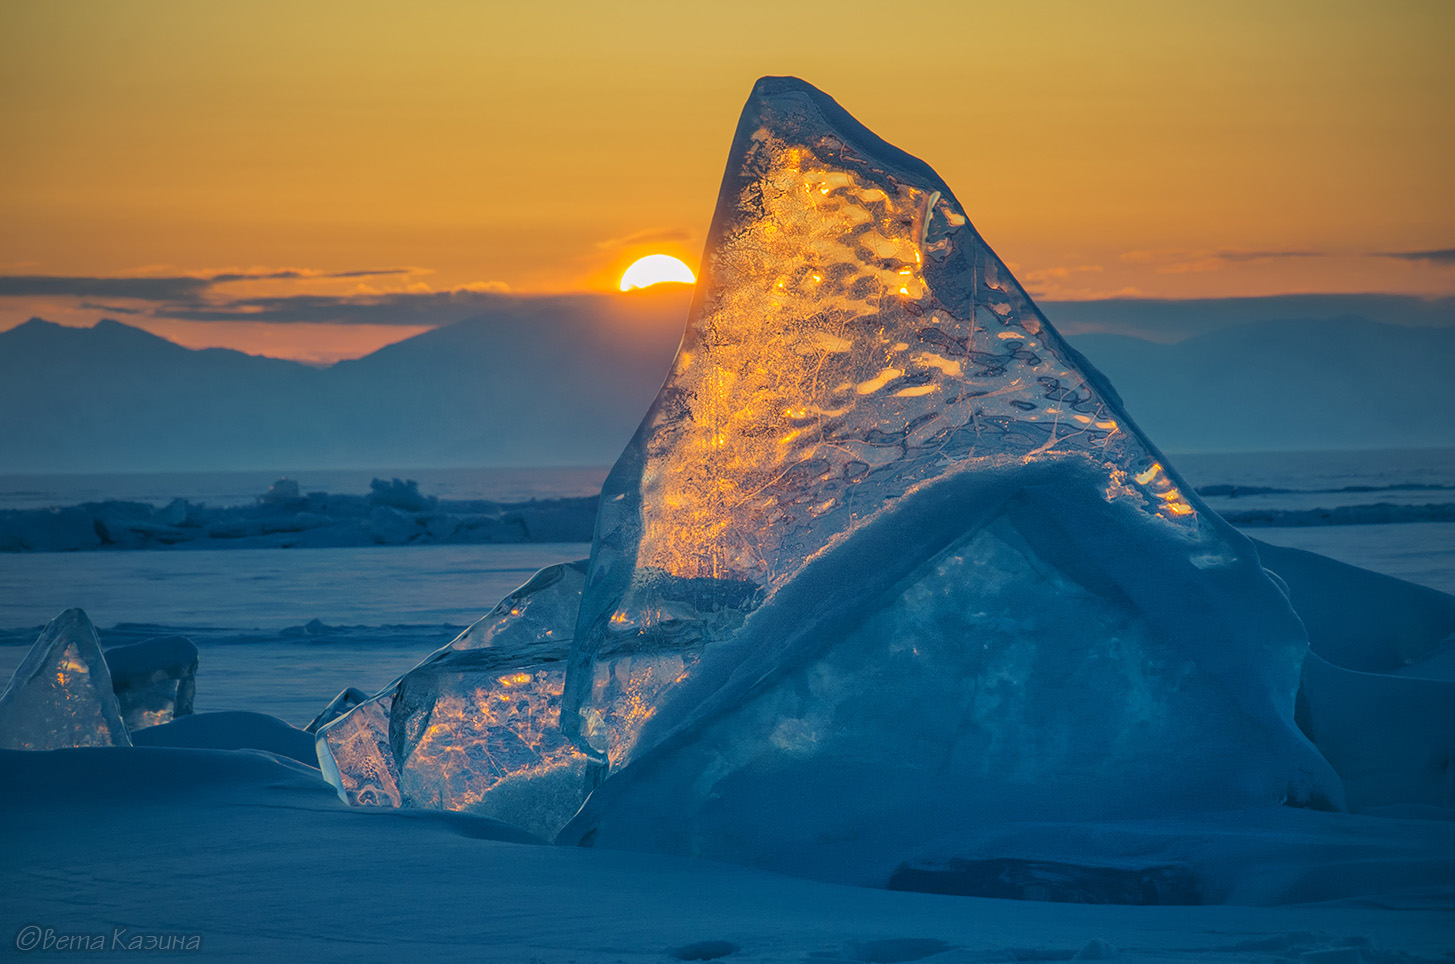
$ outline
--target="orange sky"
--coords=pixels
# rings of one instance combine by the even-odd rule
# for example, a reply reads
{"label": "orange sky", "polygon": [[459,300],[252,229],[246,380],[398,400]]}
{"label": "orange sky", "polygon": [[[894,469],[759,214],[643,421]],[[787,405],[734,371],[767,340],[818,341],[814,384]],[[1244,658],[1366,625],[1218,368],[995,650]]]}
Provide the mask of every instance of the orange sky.
{"label": "orange sky", "polygon": [[[879,135],[930,162],[953,187],[983,234],[1040,298],[1211,297],[1306,292],[1455,293],[1452,261],[1388,255],[1455,249],[1455,57],[1455,5],[1447,2],[1016,2],[633,4],[366,3],[0,2],[0,275],[95,277],[254,275],[205,287],[193,300],[256,310],[305,295],[344,301],[475,288],[532,292],[611,287],[633,257],[660,250],[696,265],[738,110],[757,75],[790,72],[822,87]],[[366,324],[219,322],[167,316],[157,300],[58,294],[0,296],[0,330],[35,315],[79,325],[110,315],[184,342],[319,360],[358,354],[442,320],[372,316]]]}

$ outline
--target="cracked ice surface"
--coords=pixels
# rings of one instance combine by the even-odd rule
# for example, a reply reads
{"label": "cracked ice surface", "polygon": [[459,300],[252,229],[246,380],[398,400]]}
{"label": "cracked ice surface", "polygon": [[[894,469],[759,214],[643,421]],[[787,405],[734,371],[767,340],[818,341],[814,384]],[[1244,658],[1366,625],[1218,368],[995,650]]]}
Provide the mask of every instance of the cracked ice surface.
{"label": "cracked ice surface", "polygon": [[93,746],[132,745],[95,629],[81,609],[68,609],[50,621],[13,675],[0,698],[0,746],[11,749],[38,750]]}
{"label": "cracked ice surface", "polygon": [[1205,518],[1201,504],[1124,414],[1114,390],[1050,326],[1003,263],[978,235],[948,187],[926,165],[877,139],[819,91],[790,77],[760,80],[742,115],[726,171],[690,317],[675,367],[606,484],[568,684],[563,726],[616,766],[630,758],[637,736],[667,689],[690,676],[703,647],[734,634],[745,616],[795,576],[813,555],[884,512],[908,492],[949,474],[1072,459],[1094,468],[1105,499],[1134,506],[1207,566],[1223,565],[1234,555]]}

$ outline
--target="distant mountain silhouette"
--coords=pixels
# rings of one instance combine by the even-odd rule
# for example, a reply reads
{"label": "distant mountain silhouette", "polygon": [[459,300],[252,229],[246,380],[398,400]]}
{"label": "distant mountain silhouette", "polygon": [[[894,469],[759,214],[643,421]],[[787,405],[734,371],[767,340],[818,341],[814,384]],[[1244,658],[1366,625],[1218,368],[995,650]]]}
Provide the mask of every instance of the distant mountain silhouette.
{"label": "distant mountain silhouette", "polygon": [[[35,320],[0,334],[0,472],[181,470],[294,467],[604,464],[616,459],[669,369],[685,319],[688,292],[668,289],[620,295],[525,299],[499,312],[449,325],[325,369],[218,349],[193,351],[113,320],[80,330]],[[1131,413],[1160,447],[1173,452],[1455,445],[1455,329],[1406,327],[1348,318],[1331,321],[1278,321],[1228,327],[1167,346],[1124,336],[1092,334],[1071,339],[1116,385]]]}
{"label": "distant mountain silhouette", "polygon": [[1455,446],[1455,328],[1406,327],[1347,317],[1331,320],[1291,320],[1237,325],[1166,345],[1118,335],[1085,335],[1070,340],[1106,374],[1127,403],[1128,412],[1159,446],[1168,451],[1235,451]]}
{"label": "distant mountain silhouette", "polygon": [[1409,295],[1385,294],[1300,294],[1290,295],[1175,300],[1142,298],[1119,298],[1078,301],[1040,300],[1040,306],[1062,334],[1072,337],[1093,332],[1125,334],[1165,342],[1206,334],[1242,323],[1350,317],[1402,326],[1449,327],[1455,324],[1455,297],[1425,298]]}
{"label": "distant mountain silhouette", "polygon": [[90,329],[66,328],[36,319],[0,335],[0,472],[193,470],[291,466],[308,467],[599,464],[614,462],[659,387],[680,339],[690,292],[677,287],[622,295],[526,299],[499,313],[464,321],[391,345],[363,358],[323,369],[224,350],[193,351],[115,321],[103,321]]}

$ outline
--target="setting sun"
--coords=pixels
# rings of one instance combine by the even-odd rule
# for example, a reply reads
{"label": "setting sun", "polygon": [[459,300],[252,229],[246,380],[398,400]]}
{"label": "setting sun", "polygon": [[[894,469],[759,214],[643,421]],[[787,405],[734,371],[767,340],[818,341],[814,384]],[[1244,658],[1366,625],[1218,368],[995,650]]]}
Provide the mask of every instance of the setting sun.
{"label": "setting sun", "polygon": [[663,282],[694,283],[696,279],[693,273],[684,262],[672,256],[660,254],[653,254],[637,260],[625,271],[620,281],[620,290],[627,291],[636,288],[644,288]]}

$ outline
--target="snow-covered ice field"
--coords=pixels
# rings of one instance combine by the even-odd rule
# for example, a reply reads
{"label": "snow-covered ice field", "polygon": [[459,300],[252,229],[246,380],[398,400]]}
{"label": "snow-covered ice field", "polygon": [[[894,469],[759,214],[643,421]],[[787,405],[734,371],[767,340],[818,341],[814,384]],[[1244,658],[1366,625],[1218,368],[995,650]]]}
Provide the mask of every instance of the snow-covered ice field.
{"label": "snow-covered ice field", "polygon": [[[510,830],[479,817],[424,812],[347,810],[317,777],[262,755],[135,749],[123,761],[106,751],[79,749],[21,756],[11,772],[24,784],[0,786],[0,816],[28,832],[7,835],[3,868],[6,957],[26,926],[111,940],[119,927],[124,941],[143,934],[201,935],[201,960],[245,961],[652,962],[711,960],[739,962],[965,962],[1106,959],[1152,961],[1341,964],[1411,964],[1449,960],[1452,936],[1449,906],[1346,903],[1268,908],[1095,906],[977,899],[833,886],[693,859],[512,843]],[[111,950],[65,958],[111,959]]]}
{"label": "snow-covered ice field", "polygon": [[[8,834],[3,868],[5,943],[0,955],[20,957],[14,944],[28,926],[111,941],[118,927],[124,941],[146,934],[201,935],[200,959],[230,961],[651,962],[722,960],[730,962],[965,962],[1106,959],[1152,961],[1341,964],[1411,964],[1449,960],[1452,922],[1448,905],[1328,904],[1269,908],[1093,906],[977,899],[833,886],[693,859],[517,844],[503,825],[458,814],[347,810],[315,776],[261,755],[135,749],[122,761],[107,751],[81,749],[23,756],[11,770],[23,784],[0,786],[0,810],[8,826],[23,822],[25,835]],[[110,949],[66,959],[111,959]]]}

